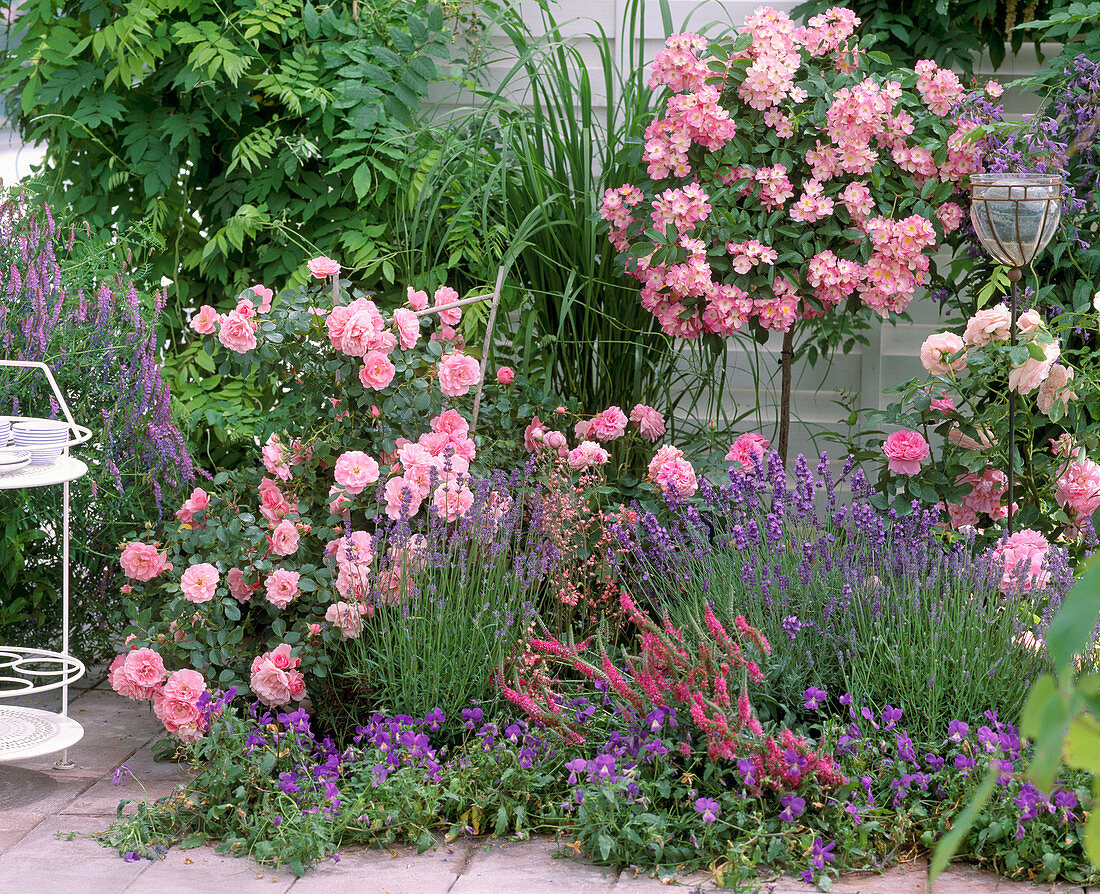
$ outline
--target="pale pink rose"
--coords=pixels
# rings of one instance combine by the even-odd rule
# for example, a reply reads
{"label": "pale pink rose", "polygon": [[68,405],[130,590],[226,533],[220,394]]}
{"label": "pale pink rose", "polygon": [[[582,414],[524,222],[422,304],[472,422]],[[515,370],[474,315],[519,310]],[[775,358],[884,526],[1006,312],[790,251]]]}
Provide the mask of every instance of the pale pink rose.
{"label": "pale pink rose", "polygon": [[237,353],[246,353],[254,349],[257,345],[254,329],[251,322],[237,311],[232,311],[222,319],[218,336],[219,340],[224,346]]}
{"label": "pale pink rose", "polygon": [[373,538],[367,531],[353,531],[350,536],[346,535],[333,539],[326,544],[325,554],[343,563],[355,562],[370,565],[373,560]]}
{"label": "pale pink rose", "polygon": [[967,506],[948,503],[946,507],[952,527],[957,529],[967,526],[972,526],[976,524],[978,520],[978,515],[973,509]]}
{"label": "pale pink rose", "polygon": [[255,296],[260,299],[260,303],[257,309],[259,313],[265,314],[270,311],[274,294],[273,290],[260,285],[253,285],[251,289]]}
{"label": "pale pink rose", "polygon": [[536,414],[531,422],[526,428],[524,434],[524,445],[527,452],[532,453],[541,447],[542,438],[545,432],[544,425]]}
{"label": "pale pink rose", "polygon": [[134,542],[129,544],[124,548],[120,558],[120,564],[125,574],[132,579],[142,581],[149,581],[172,566],[166,562],[166,553],[158,551],[155,545]]}
{"label": "pale pink rose", "polygon": [[341,631],[343,639],[357,638],[360,634],[362,627],[362,616],[357,605],[353,605],[343,601],[339,601],[326,608],[325,620]]}
{"label": "pale pink rose", "polygon": [[343,597],[358,600],[365,598],[370,591],[371,581],[375,573],[366,565],[359,563],[343,563],[338,566],[335,584],[338,593]]}
{"label": "pale pink rose", "polygon": [[271,434],[261,450],[262,461],[266,470],[271,474],[284,481],[291,480],[291,471],[285,446],[281,442],[278,434]]}
{"label": "pale pink rose", "polygon": [[162,696],[154,700],[154,714],[161,720],[167,732],[179,735],[182,731],[189,738],[194,738],[194,733],[202,720],[202,713],[195,703],[169,696]]}
{"label": "pale pink rose", "polygon": [[984,347],[995,341],[1005,341],[1009,338],[1011,327],[1011,315],[1007,306],[1002,303],[995,306],[977,311],[973,317],[968,320],[963,337],[966,345],[977,347]]}
{"label": "pale pink rose", "polygon": [[1055,482],[1055,498],[1059,506],[1065,507],[1077,514],[1087,516],[1092,515],[1100,506],[1100,465],[1086,458],[1069,462]]}
{"label": "pale pink rose", "polygon": [[433,495],[433,504],[439,517],[449,522],[453,522],[466,513],[472,505],[474,499],[472,491],[465,485],[458,485],[451,483],[446,483],[436,488]]}
{"label": "pale pink rose", "polygon": [[426,291],[418,290],[414,290],[411,286],[407,288],[407,300],[413,311],[422,311],[427,308],[429,299]]}
{"label": "pale pink rose", "polygon": [[181,589],[187,599],[192,602],[199,603],[210,601],[215,594],[220,575],[217,569],[209,563],[200,563],[188,567],[183,573],[181,580]]}
{"label": "pale pink rose", "polygon": [[1020,394],[1027,394],[1039,387],[1048,376],[1054,363],[1060,357],[1060,348],[1058,344],[1053,342],[1040,346],[1044,355],[1044,360],[1038,360],[1029,357],[1023,364],[1012,369],[1009,374],[1009,390],[1015,390]]}
{"label": "pale pink rose", "polygon": [[401,350],[409,350],[417,344],[420,334],[420,326],[419,319],[413,311],[405,308],[397,308],[393,314],[393,321],[398,331]]}
{"label": "pale pink rose", "polygon": [[922,345],[920,352],[920,359],[923,366],[931,375],[942,376],[949,375],[951,371],[958,372],[966,368],[965,354],[952,361],[948,362],[948,358],[963,350],[965,346],[962,339],[956,334],[947,332],[935,333],[927,338]]}
{"label": "pale pink rose", "polygon": [[504,385],[508,385],[513,382],[515,375],[514,371],[509,366],[502,366],[497,369],[496,378],[498,384]]}
{"label": "pale pink rose", "polygon": [[481,372],[479,362],[474,358],[456,351],[444,356],[440,362],[438,372],[440,387],[443,394],[449,397],[457,397],[468,393],[470,389],[478,384]]}
{"label": "pale pink rose", "polygon": [[1032,309],[1026,311],[1017,318],[1017,328],[1023,334],[1029,334],[1042,327],[1043,323],[1042,318],[1038,312]]}
{"label": "pale pink rose", "polygon": [[743,470],[750,470],[755,468],[755,458],[759,459],[762,464],[770,448],[770,441],[760,434],[748,432],[741,435],[734,441],[725,457],[726,462],[738,462]]}
{"label": "pale pink rose", "polygon": [[1078,447],[1076,440],[1072,434],[1065,432],[1056,439],[1048,439],[1051,444],[1051,452],[1055,457],[1064,458],[1069,458],[1076,454]]}
{"label": "pale pink rose", "polygon": [[384,493],[386,500],[386,513],[392,519],[414,516],[419,510],[422,500],[418,486],[399,476],[390,478],[386,483]]}
{"label": "pale pink rose", "polygon": [[890,434],[883,444],[883,451],[888,460],[888,468],[891,473],[907,476],[920,474],[922,462],[930,456],[929,444],[920,433],[912,430],[904,430]]}
{"label": "pale pink rose", "polygon": [[335,487],[330,488],[329,499],[329,507],[332,514],[337,515],[344,513],[353,501],[342,488]]}
{"label": "pale pink rose", "polygon": [[[453,289],[447,286],[442,286],[434,293],[434,306],[438,307],[458,301],[459,297],[458,293]],[[441,323],[447,326],[455,326],[460,322],[462,312],[461,308],[453,308],[438,314]]]}
{"label": "pale pink rose", "polygon": [[196,332],[202,335],[210,335],[214,333],[219,323],[219,316],[216,310],[211,306],[207,305],[203,305],[195,316],[193,316],[190,322],[190,327]]}
{"label": "pale pink rose", "polygon": [[638,404],[632,409],[629,417],[630,421],[636,425],[642,438],[655,443],[665,433],[666,427],[664,418],[660,412],[649,406]]}
{"label": "pale pink rose", "polygon": [[551,431],[544,434],[543,439],[543,444],[558,452],[560,457],[564,451],[566,455],[568,454],[567,441],[566,437],[563,432],[555,431]]}
{"label": "pale pink rose", "polygon": [[272,552],[280,556],[288,556],[294,554],[299,546],[299,533],[294,523],[288,520],[283,520],[275,528],[271,536],[271,544]]}
{"label": "pale pink rose", "polygon": [[662,467],[667,463],[680,458],[684,456],[683,451],[671,445],[666,445],[658,449],[648,466],[648,471],[649,477],[652,481],[656,482]]}
{"label": "pale pink rose", "polygon": [[127,698],[142,699],[148,697],[144,694],[147,690],[130,677],[122,673],[122,668],[125,659],[125,655],[117,655],[109,665],[107,677],[108,683],[117,694]]}
{"label": "pale pink rose", "polygon": [[462,438],[467,436],[469,432],[469,423],[459,412],[453,409],[448,409],[430,420],[431,431]]}
{"label": "pale pink rose", "polygon": [[193,704],[197,703],[207,687],[203,675],[190,667],[174,671],[165,683],[162,690],[165,697],[169,697]]}
{"label": "pale pink rose", "polygon": [[660,467],[655,483],[663,493],[683,497],[692,496],[698,489],[696,474],[690,462],[682,458],[675,458],[667,461]]}
{"label": "pale pink rose", "polygon": [[195,488],[190,496],[175,513],[175,517],[183,524],[192,524],[195,512],[204,511],[209,504],[209,498],[206,492],[201,488]]}
{"label": "pale pink rose", "polygon": [[285,609],[295,597],[299,595],[299,585],[300,573],[277,567],[267,578],[265,584],[267,600],[278,608]]}
{"label": "pale pink rose", "polygon": [[258,666],[254,665],[251,671],[249,685],[255,695],[261,702],[270,707],[275,707],[288,704],[292,699],[289,674],[285,671],[276,667],[269,661],[261,661]]}
{"label": "pale pink rose", "polygon": [[121,672],[125,674],[137,685],[151,690],[163,683],[168,676],[161,655],[151,648],[140,648],[128,652],[121,666]]}
{"label": "pale pink rose", "polygon": [[256,315],[256,308],[253,302],[247,298],[240,298],[236,307],[236,312],[245,318],[251,321]]}
{"label": "pale pink rose", "polygon": [[592,419],[588,430],[589,436],[594,436],[597,440],[605,442],[619,438],[625,434],[628,418],[618,406],[611,406],[598,414]]}
{"label": "pale pink rose", "polygon": [[338,262],[326,256],[321,256],[307,261],[307,267],[312,276],[319,279],[330,277],[338,274],[340,270],[340,266]]}
{"label": "pale pink rose", "polygon": [[260,587],[258,582],[250,585],[245,581],[244,572],[239,568],[231,568],[227,575],[228,584],[231,596],[241,602],[249,602],[254,591]]}
{"label": "pale pink rose", "polygon": [[949,431],[947,437],[949,443],[964,449],[983,451],[998,443],[988,428],[980,428],[976,430],[980,440],[976,440],[963,433],[960,427],[956,423]]}
{"label": "pale pink rose", "polygon": [[930,401],[930,409],[937,411],[947,416],[955,412],[956,408],[952,399],[947,396],[942,398],[932,398]]}
{"label": "pale pink rose", "polygon": [[591,424],[591,420],[581,419],[576,422],[574,426],[574,437],[579,440],[590,440]]}
{"label": "pale pink rose", "polygon": [[594,441],[585,440],[568,453],[567,462],[570,467],[575,470],[580,470],[604,464],[609,460],[609,452]]}
{"label": "pale pink rose", "polygon": [[1043,535],[1031,529],[1024,529],[1010,535],[992,551],[992,561],[999,564],[1003,561],[1003,573],[999,588],[1005,593],[1010,595],[1045,587],[1050,579],[1049,573],[1044,571],[1043,567],[1049,548],[1049,544]]}
{"label": "pale pink rose", "polygon": [[296,509],[286,499],[274,481],[265,477],[261,480],[260,491],[260,514],[271,523],[277,523],[286,515]]}
{"label": "pale pink rose", "polygon": [[1055,402],[1060,401],[1067,405],[1071,401],[1077,399],[1077,395],[1068,387],[1074,376],[1074,371],[1057,362],[1052,364],[1048,375],[1041,385],[1036,399],[1038,409],[1044,414],[1049,416]]}
{"label": "pale pink rose", "polygon": [[344,487],[348,494],[357,495],[366,487],[378,481],[380,469],[377,462],[366,454],[360,451],[349,451],[344,453],[338,458],[334,471],[334,475],[336,482]]}
{"label": "pale pink rose", "polygon": [[384,353],[377,351],[372,351],[367,354],[364,361],[364,366],[360,369],[359,378],[364,387],[368,387],[379,391],[385,389],[393,380],[396,370],[394,365]]}
{"label": "pale pink rose", "polygon": [[365,357],[369,353],[382,347],[387,334],[393,340],[391,346],[396,345],[396,339],[385,331],[385,323],[375,304],[367,299],[359,297],[348,306],[349,313],[343,323],[342,334],[338,347],[343,353],[356,357]]}
{"label": "pale pink rose", "polygon": [[972,473],[957,477],[955,481],[956,485],[969,484],[972,492],[962,499],[962,504],[978,513],[984,513],[994,518],[1000,516],[1002,500],[1007,491],[1007,475],[996,469],[988,468],[980,473]]}
{"label": "pale pink rose", "polygon": [[347,324],[353,313],[350,307],[342,305],[337,305],[326,315],[325,324],[329,336],[330,342],[335,349],[342,350],[343,338]]}

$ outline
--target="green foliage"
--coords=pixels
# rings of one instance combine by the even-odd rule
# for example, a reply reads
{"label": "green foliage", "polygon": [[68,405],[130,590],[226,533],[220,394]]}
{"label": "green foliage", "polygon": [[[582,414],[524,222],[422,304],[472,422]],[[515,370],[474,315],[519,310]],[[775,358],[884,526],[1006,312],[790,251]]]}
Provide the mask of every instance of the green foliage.
{"label": "green foliage", "polygon": [[363,0],[355,22],[347,2],[317,7],[307,0],[242,0],[226,6],[212,0],[151,0],[139,4],[114,0],[43,0],[23,5],[12,27],[13,44],[0,66],[0,89],[24,140],[48,147],[41,175],[50,195],[62,198],[96,229],[145,225],[163,248],[147,254],[151,280],[173,280],[165,322],[170,332],[183,328],[185,308],[221,304],[252,282],[282,281],[298,271],[297,259],[305,252],[337,257],[370,285],[385,289],[409,276],[398,267],[399,221],[432,138],[421,124],[421,106],[429,88],[451,74],[453,27],[439,6],[384,0]]}
{"label": "green foliage", "polygon": [[[965,74],[971,74],[982,52],[988,52],[995,68],[1000,66],[1010,45],[1013,52],[1021,50],[1025,36],[1017,26],[1018,22],[1028,23],[1038,15],[1045,15],[1058,0],[1034,0],[1025,4],[1012,0],[962,0],[956,3],[945,0],[853,0],[844,4],[862,18],[864,31],[877,35],[876,49],[886,53],[896,65],[910,66],[920,59],[932,59],[943,67],[957,67]],[[804,19],[823,13],[835,4],[821,0],[807,0],[792,10],[792,17]]]}

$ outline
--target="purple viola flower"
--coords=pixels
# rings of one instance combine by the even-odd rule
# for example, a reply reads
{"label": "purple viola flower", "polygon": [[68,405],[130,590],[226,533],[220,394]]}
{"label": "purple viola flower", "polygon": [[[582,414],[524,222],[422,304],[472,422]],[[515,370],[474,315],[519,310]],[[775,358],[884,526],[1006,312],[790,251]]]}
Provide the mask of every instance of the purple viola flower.
{"label": "purple viola flower", "polygon": [[1000,736],[988,727],[983,725],[977,730],[977,739],[987,753],[992,753],[998,750],[1000,746]]}
{"label": "purple viola flower", "polygon": [[616,777],[615,771],[616,761],[613,755],[605,754],[601,754],[594,759],[589,766],[588,772],[592,779],[600,779],[610,781]]}
{"label": "purple viola flower", "polygon": [[278,786],[285,794],[292,794],[300,791],[298,784],[298,777],[296,773],[290,772],[281,772],[279,775],[279,781]]}
{"label": "purple viola flower", "polygon": [[695,810],[701,815],[704,822],[709,823],[715,822],[720,813],[719,803],[714,799],[710,798],[697,798],[694,803]]}
{"label": "purple viola flower", "polygon": [[953,720],[949,722],[948,731],[948,738],[950,742],[960,743],[968,737],[969,731],[969,726],[966,722],[958,720]]}
{"label": "purple viola flower", "polygon": [[811,856],[813,865],[819,869],[825,869],[826,864],[834,861],[835,857],[833,853],[836,845],[834,841],[824,845],[821,838],[815,838],[811,848]]}
{"label": "purple viola flower", "polygon": [[587,760],[583,758],[577,758],[566,763],[565,768],[571,772],[568,778],[567,784],[571,786],[576,784],[578,780],[578,774],[585,772],[588,766]]}
{"label": "purple viola flower", "polygon": [[792,822],[803,814],[806,803],[804,799],[792,794],[785,794],[780,797],[780,802],[784,809],[779,815],[780,819],[787,823]]}
{"label": "purple viola flower", "polygon": [[112,781],[112,785],[117,786],[121,784],[126,778],[133,778],[133,775],[128,765],[124,764],[114,771]]}
{"label": "purple viola flower", "polygon": [[889,705],[886,705],[882,712],[883,729],[888,731],[893,729],[902,716],[902,709],[896,709]]}
{"label": "purple viola flower", "polygon": [[470,709],[463,709],[461,713],[464,721],[465,730],[472,731],[477,723],[481,721],[483,717],[483,710],[480,708],[474,708]]}
{"label": "purple viola flower", "polygon": [[446,719],[442,710],[438,706],[434,710],[424,717],[424,722],[432,732],[437,731],[444,724]]}
{"label": "purple viola flower", "polygon": [[751,788],[756,785],[756,779],[754,774],[755,768],[753,764],[748,759],[739,759],[737,763],[738,772],[741,776],[745,786]]}
{"label": "purple viola flower", "polygon": [[141,856],[135,851],[127,851],[123,856],[124,862],[130,863],[137,862],[141,860]]}
{"label": "purple viola flower", "polygon": [[805,708],[810,710],[819,711],[822,702],[827,696],[826,690],[811,686],[804,691],[803,695]]}

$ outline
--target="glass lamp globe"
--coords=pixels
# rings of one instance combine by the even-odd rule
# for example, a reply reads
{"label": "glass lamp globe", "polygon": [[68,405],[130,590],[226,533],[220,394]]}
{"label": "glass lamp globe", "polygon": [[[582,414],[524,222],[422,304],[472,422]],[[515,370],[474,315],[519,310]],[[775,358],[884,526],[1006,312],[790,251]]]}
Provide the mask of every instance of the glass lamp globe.
{"label": "glass lamp globe", "polygon": [[970,179],[971,201],[971,219],[977,235],[986,251],[1000,264],[1018,269],[1031,263],[1051,239],[1060,219],[1061,207],[1062,179],[1058,175],[1022,173],[974,174]]}

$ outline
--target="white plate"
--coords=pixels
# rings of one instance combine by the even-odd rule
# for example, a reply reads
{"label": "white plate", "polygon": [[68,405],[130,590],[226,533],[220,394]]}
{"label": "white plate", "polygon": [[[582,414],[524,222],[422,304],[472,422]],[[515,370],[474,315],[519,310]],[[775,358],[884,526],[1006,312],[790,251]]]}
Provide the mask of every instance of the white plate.
{"label": "white plate", "polygon": [[16,450],[8,448],[0,448],[0,467],[12,465],[25,465],[29,460],[30,452],[23,450]]}
{"label": "white plate", "polygon": [[31,464],[31,457],[28,453],[23,460],[17,463],[6,464],[0,465],[0,476],[21,470]]}

